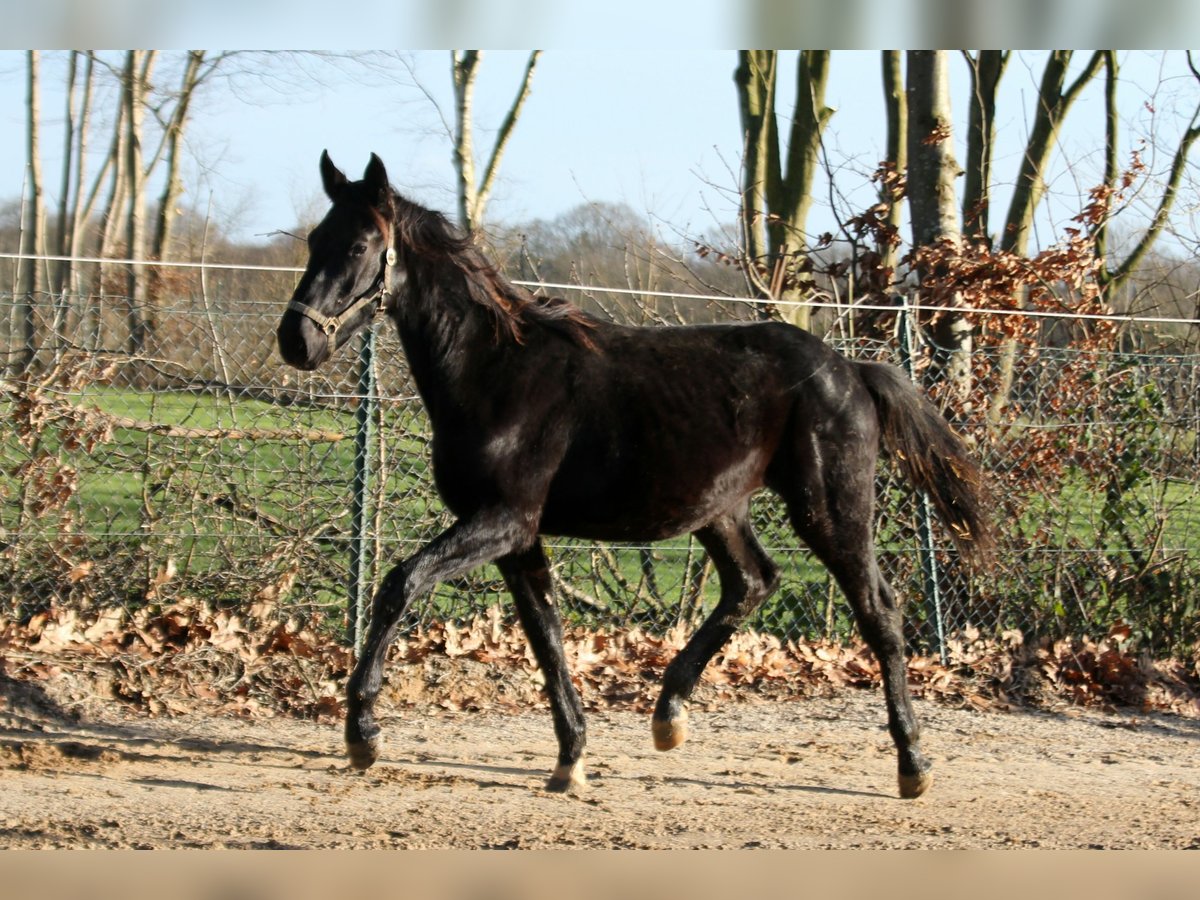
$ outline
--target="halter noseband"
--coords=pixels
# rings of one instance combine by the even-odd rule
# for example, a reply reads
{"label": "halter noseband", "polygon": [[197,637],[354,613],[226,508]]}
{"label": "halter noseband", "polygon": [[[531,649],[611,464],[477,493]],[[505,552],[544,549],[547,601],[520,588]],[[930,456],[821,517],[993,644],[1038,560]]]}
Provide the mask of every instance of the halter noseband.
{"label": "halter noseband", "polygon": [[363,295],[336,316],[328,316],[305,303],[292,298],[286,309],[297,311],[317,324],[331,341],[343,324],[360,311],[363,307],[373,304],[372,318],[385,309],[388,299],[393,292],[388,286],[388,278],[389,270],[395,267],[397,262],[397,254],[391,243],[391,228],[387,227],[384,231],[387,247],[384,257],[385,264],[380,275],[380,286],[377,291]]}

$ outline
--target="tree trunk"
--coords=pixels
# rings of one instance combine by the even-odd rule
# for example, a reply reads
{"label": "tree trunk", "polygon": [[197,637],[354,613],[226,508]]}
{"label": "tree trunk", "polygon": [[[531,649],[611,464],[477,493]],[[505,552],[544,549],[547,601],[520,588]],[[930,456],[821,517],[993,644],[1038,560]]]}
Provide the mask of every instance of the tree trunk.
{"label": "tree trunk", "polygon": [[52,334],[53,345],[57,354],[65,342],[68,305],[67,295],[71,276],[71,263],[69,259],[71,222],[71,209],[70,205],[74,148],[77,135],[76,112],[76,88],[79,51],[71,51],[68,58],[63,135],[63,148],[55,246],[55,256],[64,257],[54,264],[54,277],[51,289],[54,306]]}
{"label": "tree trunk", "polygon": [[963,231],[967,238],[984,242],[990,247],[993,243],[989,234],[990,193],[995,127],[997,90],[1009,57],[1008,51],[981,51],[974,57],[966,56],[970,66],[972,91],[970,100],[967,151],[962,208]]}
{"label": "tree trunk", "polygon": [[[177,206],[182,190],[180,172],[184,134],[194,93],[200,82],[201,67],[205,59],[205,51],[189,51],[181,80],[178,97],[172,114],[165,126],[165,157],[167,169],[164,178],[163,190],[160,196],[149,258],[156,260],[167,260],[170,256],[173,225],[178,215]],[[150,314],[146,321],[151,330],[159,319],[166,292],[164,272],[161,267],[153,266],[148,270],[146,293]]]}
{"label": "tree trunk", "polygon": [[[908,110],[903,78],[900,51],[883,51],[881,59],[887,124],[885,162],[889,164],[895,173],[902,174],[907,170],[907,130]],[[892,189],[885,184],[881,186],[881,201],[887,205],[886,224],[898,234],[902,221],[902,206]],[[899,244],[890,242],[877,248],[883,268],[894,274],[898,264]]]}
{"label": "tree trunk", "polygon": [[824,102],[829,66],[830,51],[801,51],[797,65],[797,90],[786,154],[786,165],[774,108],[778,62],[777,51],[741,51],[735,75],[744,140],[742,206],[742,227],[747,259],[747,271],[752,289],[767,299],[787,302],[781,314],[794,324],[807,329],[811,324],[811,309],[801,303],[808,290],[799,284],[798,267],[807,248],[805,229],[812,199],[812,186],[819,163],[819,153],[824,130],[833,112]]}
{"label": "tree trunk", "polygon": [[[1027,255],[1030,234],[1035,213],[1045,191],[1044,175],[1061,126],[1069,109],[1082,90],[1095,74],[1104,60],[1104,52],[1094,53],[1084,70],[1071,85],[1064,90],[1067,70],[1074,51],[1052,51],[1046,63],[1040,85],[1034,122],[1021,162],[1003,233],[999,239],[1000,250],[1023,256]],[[1001,343],[998,356],[997,389],[989,401],[988,418],[994,423],[998,422],[1008,403],[1015,374],[1016,346],[1012,338]]]}
{"label": "tree trunk", "polygon": [[[1115,190],[1119,173],[1118,146],[1118,115],[1117,101],[1119,70],[1119,65],[1115,51],[1105,51],[1105,119],[1106,127],[1104,184],[1110,191]],[[1096,227],[1093,236],[1096,256],[1100,261],[1102,269],[1107,267],[1108,241],[1108,217],[1106,214]]]}
{"label": "tree trunk", "polygon": [[[142,153],[143,122],[145,109],[145,91],[153,61],[153,51],[128,51],[123,78],[123,94],[124,116],[127,130],[125,144],[125,164],[129,203],[125,227],[126,251],[130,260],[141,260],[145,251],[145,174],[143,170]],[[147,322],[146,295],[146,281],[142,266],[131,264],[127,267],[126,285],[128,322],[127,351],[133,356],[139,355],[144,351],[150,327]]]}
{"label": "tree trunk", "polygon": [[18,281],[18,295],[22,348],[17,360],[18,369],[25,371],[34,365],[38,350],[38,319],[37,308],[44,283],[42,260],[35,258],[44,255],[45,212],[43,202],[39,123],[40,119],[40,56],[37,50],[27,51],[27,164],[29,209],[28,227],[22,230],[20,267]]}
{"label": "tree trunk", "polygon": [[772,210],[779,208],[774,245],[790,269],[779,298],[785,302],[784,313],[786,320],[806,330],[810,330],[812,311],[809,305],[799,305],[809,290],[798,285],[799,277],[796,267],[807,249],[806,227],[812,203],[812,187],[819,164],[819,154],[824,130],[834,111],[826,106],[824,100],[828,77],[830,51],[802,50],[797,66],[797,92],[787,153],[787,168],[780,181],[780,195],[778,205],[772,203]]}
{"label": "tree trunk", "polygon": [[96,349],[105,346],[105,308],[109,296],[118,288],[113,284],[112,265],[103,261],[113,256],[119,246],[121,222],[127,199],[125,184],[127,128],[125,122],[125,104],[123,100],[117,104],[112,140],[102,168],[97,174],[87,206],[92,206],[107,183],[107,202],[100,218],[97,251],[100,262],[97,267],[96,301],[89,303],[84,311],[83,330]]}
{"label": "tree trunk", "polygon": [[959,239],[954,180],[962,173],[953,155],[952,126],[946,51],[907,51],[907,102],[909,114],[907,145],[909,168],[909,199],[914,247],[924,247],[944,238]]}
{"label": "tree trunk", "polygon": [[[773,51],[739,51],[739,62],[734,78],[738,96],[743,138],[742,184],[740,208],[740,220],[747,272],[752,289],[769,299],[774,299],[766,285],[770,278],[770,264],[767,239],[768,185],[772,172],[778,172],[777,142],[774,138],[774,93],[776,78],[777,53]],[[776,154],[773,162],[771,157],[773,149]]]}
{"label": "tree trunk", "polygon": [[65,272],[64,281],[65,288],[72,299],[65,326],[69,332],[72,327],[71,318],[78,320],[81,310],[75,309],[72,317],[72,308],[80,302],[81,284],[79,270],[74,261],[82,255],[84,240],[92,208],[91,202],[85,205],[83,197],[89,137],[90,118],[94,77],[94,53],[88,50],[83,75],[83,86],[74,148],[75,162],[73,167],[72,202],[69,212],[66,230],[69,237],[65,255],[71,260],[64,265]]}
{"label": "tree trunk", "polygon": [[[908,150],[908,194],[914,249],[945,243],[957,245],[961,240],[957,217],[954,179],[961,173],[952,153],[952,126],[946,51],[907,51],[907,97],[909,113]],[[961,304],[960,296],[931,294],[922,286],[922,305],[944,311],[937,316],[933,337],[940,350],[941,364],[936,366],[937,373],[949,383],[960,408],[964,407],[972,387],[972,327],[966,315],[953,309]],[[918,271],[922,282],[938,272]]]}
{"label": "tree trunk", "polygon": [[541,51],[531,51],[516,94],[499,129],[481,178],[476,179],[473,134],[473,102],[475,82],[482,53],[476,49],[452,53],[452,66],[455,100],[454,164],[458,180],[459,221],[462,227],[473,232],[482,226],[503,155],[531,90],[532,80]]}
{"label": "tree trunk", "polygon": [[481,54],[478,50],[452,52],[452,69],[455,104],[454,164],[458,179],[459,223],[464,228],[470,228],[471,208],[475,191],[475,181],[472,119],[475,77]]}
{"label": "tree trunk", "polygon": [[110,257],[117,249],[124,211],[128,198],[126,183],[127,154],[125,148],[128,140],[127,111],[123,93],[117,107],[112,140],[103,170],[97,176],[93,191],[93,197],[97,196],[104,182],[108,180],[108,201],[102,216],[99,240],[99,253],[101,257]]}

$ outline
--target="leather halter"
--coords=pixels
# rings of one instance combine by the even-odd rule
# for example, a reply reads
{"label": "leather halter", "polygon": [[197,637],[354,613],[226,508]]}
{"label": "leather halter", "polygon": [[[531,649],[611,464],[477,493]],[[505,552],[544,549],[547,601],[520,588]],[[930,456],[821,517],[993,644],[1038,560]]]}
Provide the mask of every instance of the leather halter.
{"label": "leather halter", "polygon": [[364,307],[373,304],[372,318],[386,308],[388,299],[394,292],[388,287],[390,270],[396,267],[397,255],[391,243],[391,228],[387,227],[384,231],[387,247],[384,257],[384,265],[379,275],[380,287],[373,293],[367,293],[355,300],[337,316],[328,316],[307,304],[295,299],[289,302],[287,309],[297,311],[314,322],[330,340],[334,338],[338,330]]}

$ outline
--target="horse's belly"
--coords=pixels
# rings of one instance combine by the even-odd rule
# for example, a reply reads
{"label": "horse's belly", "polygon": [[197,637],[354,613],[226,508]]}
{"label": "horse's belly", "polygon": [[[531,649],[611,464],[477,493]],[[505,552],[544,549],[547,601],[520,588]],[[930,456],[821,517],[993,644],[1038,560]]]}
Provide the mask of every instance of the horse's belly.
{"label": "horse's belly", "polygon": [[656,541],[695,531],[723,513],[737,506],[762,485],[765,462],[760,452],[751,451],[742,454],[717,469],[683,465],[669,468],[650,464],[628,467],[616,473],[597,473],[600,478],[557,480],[552,485],[544,510],[540,529],[543,533],[597,540],[624,541]]}

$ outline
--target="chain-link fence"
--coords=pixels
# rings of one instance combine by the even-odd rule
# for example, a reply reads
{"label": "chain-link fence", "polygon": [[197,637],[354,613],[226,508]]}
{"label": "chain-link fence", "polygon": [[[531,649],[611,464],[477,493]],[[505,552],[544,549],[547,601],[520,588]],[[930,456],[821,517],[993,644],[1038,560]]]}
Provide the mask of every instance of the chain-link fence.
{"label": "chain-link fence", "polygon": [[[428,470],[428,425],[390,325],[380,326],[369,358],[349,347],[325,371],[304,375],[280,363],[273,333],[296,276],[291,270],[174,269],[165,299],[134,310],[95,265],[77,293],[24,300],[13,293],[0,296],[0,350],[7,352],[0,411],[0,585],[10,615],[29,616],[48,604],[109,606],[166,603],[185,597],[215,604],[272,604],[331,612],[353,634],[356,596],[364,601],[384,571],[449,524]],[[924,505],[884,462],[879,471],[878,545],[883,569],[905,601],[913,640],[934,647],[939,633],[1015,629],[1041,636],[1103,632],[1122,619],[1151,652],[1195,642],[1200,609],[1199,358],[1180,339],[1159,340],[1157,350],[1080,349],[1046,331],[1045,343],[978,348],[976,371],[1003,373],[1004,402],[988,404],[957,423],[972,439],[990,475],[1003,547],[988,570],[968,579],[943,534],[928,528]],[[569,620],[658,630],[695,623],[715,602],[719,589],[711,566],[695,540],[685,537],[648,546],[602,545],[554,538],[547,541],[563,613]],[[780,588],[749,625],[787,637],[847,637],[853,628],[848,609],[826,571],[799,544],[779,503],[765,493],[752,506],[758,533],[785,573]],[[504,599],[500,576],[490,566],[439,589],[416,612],[421,617],[464,617]],[[659,299],[591,291],[579,301],[631,323],[657,318]],[[669,298],[672,319],[752,318],[749,305],[706,299]],[[851,339],[842,330],[834,342],[849,355],[901,362],[899,341]]]}

